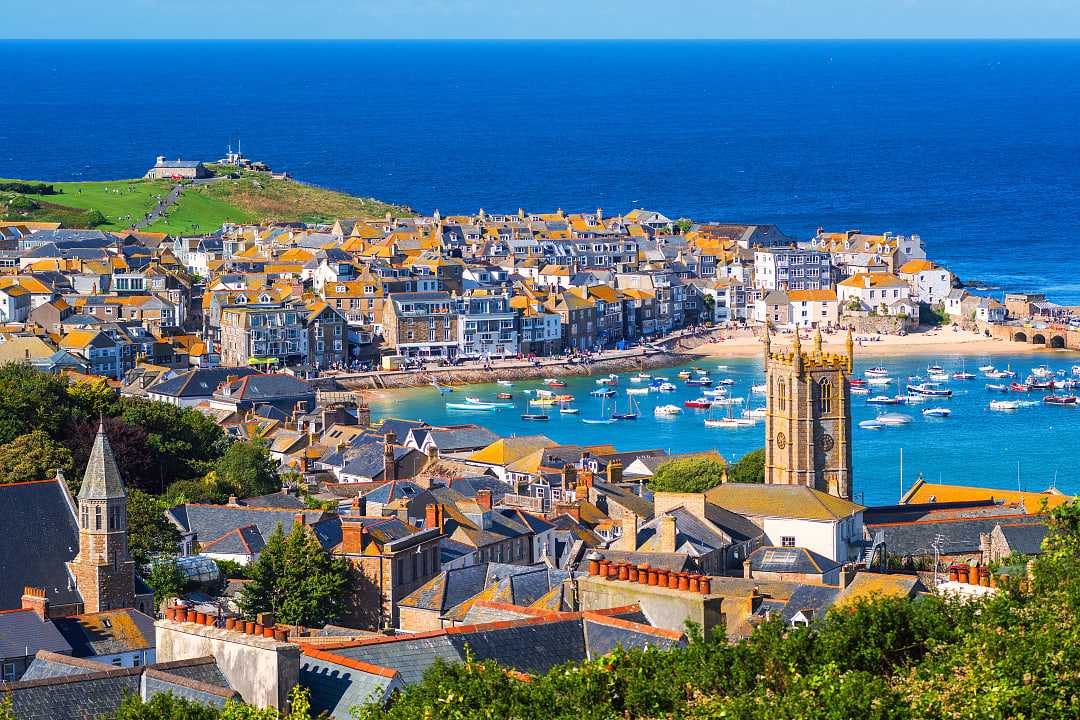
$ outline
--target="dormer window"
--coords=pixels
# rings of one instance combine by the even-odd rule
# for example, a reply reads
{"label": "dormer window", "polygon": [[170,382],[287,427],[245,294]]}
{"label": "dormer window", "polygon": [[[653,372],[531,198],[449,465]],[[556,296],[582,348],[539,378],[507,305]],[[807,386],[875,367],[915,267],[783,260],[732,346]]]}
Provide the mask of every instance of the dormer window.
{"label": "dormer window", "polygon": [[340,293],[345,293],[346,291],[346,286],[341,284],[335,286],[335,292]]}

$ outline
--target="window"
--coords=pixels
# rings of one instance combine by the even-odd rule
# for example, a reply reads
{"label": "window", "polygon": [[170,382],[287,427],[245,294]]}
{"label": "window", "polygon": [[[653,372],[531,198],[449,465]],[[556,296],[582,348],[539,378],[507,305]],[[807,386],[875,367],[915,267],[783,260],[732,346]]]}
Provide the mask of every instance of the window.
{"label": "window", "polygon": [[142,664],[142,660],[140,655],[137,654],[132,657],[132,667],[140,667]]}
{"label": "window", "polygon": [[16,675],[15,663],[3,663],[3,680],[6,682],[11,682],[15,681]]}
{"label": "window", "polygon": [[832,408],[832,396],[831,383],[828,377],[821,379],[818,384],[819,390],[819,410],[821,415],[826,415],[831,414]]}
{"label": "window", "polygon": [[122,666],[122,662],[121,658],[117,657],[112,659],[111,664],[116,667],[120,667]]}
{"label": "window", "polygon": [[83,529],[89,529],[88,509],[85,505],[81,509],[81,524]]}
{"label": "window", "polygon": [[95,530],[102,530],[102,514],[100,506],[95,506]]}
{"label": "window", "polygon": [[778,381],[778,387],[777,402],[778,410],[782,411],[786,411],[786,382],[782,379]]}
{"label": "window", "polygon": [[790,548],[795,547],[795,537],[791,536],[783,536],[781,540],[781,546],[783,547]]}

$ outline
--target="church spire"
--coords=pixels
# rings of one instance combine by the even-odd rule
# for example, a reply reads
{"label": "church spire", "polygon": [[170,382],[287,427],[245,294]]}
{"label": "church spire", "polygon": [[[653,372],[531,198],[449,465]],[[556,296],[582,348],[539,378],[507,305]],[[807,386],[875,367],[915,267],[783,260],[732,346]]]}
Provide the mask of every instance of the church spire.
{"label": "church spire", "polygon": [[78,500],[105,500],[126,497],[120,474],[104,428],[103,418],[101,418],[78,496]]}

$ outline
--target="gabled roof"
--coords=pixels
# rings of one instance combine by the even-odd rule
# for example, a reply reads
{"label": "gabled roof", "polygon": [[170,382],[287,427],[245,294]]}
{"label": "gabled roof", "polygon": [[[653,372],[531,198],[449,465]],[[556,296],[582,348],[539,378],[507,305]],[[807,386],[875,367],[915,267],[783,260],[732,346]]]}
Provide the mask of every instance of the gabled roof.
{"label": "gabled roof", "polygon": [[71,653],[72,647],[58,629],[54,622],[42,619],[34,610],[28,609],[21,610],[0,611],[0,659],[21,657],[34,654],[41,649],[61,653]]}
{"label": "gabled roof", "polygon": [[210,397],[218,387],[230,377],[242,377],[258,373],[255,369],[244,367],[221,367],[193,369],[150,386],[146,391],[159,395],[181,398],[187,398]]}
{"label": "gabled roof", "polygon": [[1028,514],[1041,512],[1045,501],[1047,511],[1072,501],[1076,497],[1063,494],[1055,490],[1040,492],[1023,492],[1012,490],[933,483],[928,483],[920,477],[902,498],[901,503],[910,504],[933,502],[950,502],[992,499],[1010,504],[1021,502],[1026,506]]}
{"label": "gabled roof", "polygon": [[4,528],[4,550],[0,554],[0,610],[20,607],[24,586],[31,586],[45,589],[47,597],[52,605],[77,603],[82,601],[66,566],[78,554],[78,531],[73,503],[62,483],[54,479],[32,482],[0,485],[0,527]]}
{"label": "gabled roof", "polygon": [[814,575],[821,575],[839,568],[842,564],[825,557],[806,548],[793,547],[761,546],[747,558],[751,564],[751,569],[756,572],[783,573]]}
{"label": "gabled roof", "polygon": [[155,643],[154,619],[134,609],[119,609],[59,618],[54,621],[59,631],[71,646],[73,653],[76,657],[89,657],[152,649]]}
{"label": "gabled roof", "polygon": [[708,502],[740,515],[756,517],[794,518],[812,520],[841,520],[863,510],[863,506],[802,485],[771,485],[740,483],[726,483],[710,489],[705,494]]}

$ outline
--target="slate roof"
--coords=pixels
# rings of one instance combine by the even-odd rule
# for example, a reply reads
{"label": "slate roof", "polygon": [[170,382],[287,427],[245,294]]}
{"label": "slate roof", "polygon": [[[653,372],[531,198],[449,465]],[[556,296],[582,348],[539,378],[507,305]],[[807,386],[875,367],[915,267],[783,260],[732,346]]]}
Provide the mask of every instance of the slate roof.
{"label": "slate roof", "polygon": [[54,619],[56,627],[70,645],[74,656],[86,658],[154,648],[155,632],[152,618],[134,609],[121,609]]}
{"label": "slate roof", "polygon": [[[184,532],[194,533],[195,539],[205,549],[210,550],[215,541],[222,540],[221,549],[213,548],[214,552],[231,553],[248,543],[257,552],[279,524],[286,535],[291,530],[297,513],[301,511],[309,525],[321,520],[322,510],[310,510],[296,511],[292,509],[260,508],[240,506],[197,504],[187,504],[167,510],[168,515]],[[233,538],[222,539],[231,533]]]}
{"label": "slate roof", "polygon": [[399,673],[328,653],[310,647],[305,649],[301,659],[299,683],[309,689],[313,712],[316,716],[324,712],[336,720],[349,720],[351,707],[373,703],[382,703],[391,691],[404,687]]}
{"label": "slate roof", "polygon": [[473,450],[485,447],[498,440],[500,436],[489,430],[479,426],[472,425],[446,428],[432,428],[429,432],[429,436],[432,441],[441,452],[458,452],[468,450]]}
{"label": "slate roof", "polygon": [[808,610],[812,611],[812,617],[816,620],[821,618],[836,599],[841,591],[837,588],[833,587],[810,585],[799,585],[792,593],[781,612],[781,618],[784,623],[790,623],[793,617],[799,612]]}
{"label": "slate roof", "polygon": [[741,483],[724,483],[705,492],[708,502],[741,515],[755,517],[780,517],[830,521],[843,519],[863,510],[863,506],[802,485],[768,485]]}
{"label": "slate roof", "polygon": [[[710,526],[681,506],[664,514],[675,518],[676,526],[675,552],[687,553],[692,556],[702,556],[731,544],[732,539],[724,533]],[[637,547],[644,551],[654,550],[657,531],[661,518],[657,517],[640,527],[637,536]]]}
{"label": "slate roof", "polygon": [[308,509],[304,501],[299,496],[282,491],[271,493],[271,494],[242,499],[237,502],[242,506],[264,508],[269,508],[299,510]]}
{"label": "slate roof", "polygon": [[63,485],[55,479],[35,482],[0,485],[0,527],[4,528],[4,550],[0,556],[0,609],[20,608],[23,588],[29,586],[44,588],[51,605],[82,602],[65,565],[75,558],[78,551],[78,532],[74,507]]}
{"label": "slate roof", "polygon": [[411,499],[426,492],[424,488],[407,480],[395,480],[383,484],[363,496],[369,502],[387,504],[400,499]]}
{"label": "slate roof", "polygon": [[762,546],[757,549],[747,558],[750,562],[752,571],[758,572],[781,573],[790,573],[820,575],[839,568],[842,564],[805,548],[793,547]]}
{"label": "slate roof", "polygon": [[71,652],[71,647],[52,621],[43,621],[33,610],[0,611],[0,658],[21,657],[35,654],[39,650],[44,650],[65,653]]}
{"label": "slate roof", "polygon": [[866,523],[867,531],[873,534],[879,531],[883,532],[887,553],[903,557],[933,554],[932,545],[937,534],[943,535],[948,539],[941,552],[947,555],[980,552],[980,534],[991,532],[998,525],[1045,525],[1046,516],[1004,514],[997,516],[946,518],[938,520],[892,523]]}
{"label": "slate roof", "polygon": [[159,395],[178,398],[210,398],[216,389],[231,376],[243,377],[252,374],[256,374],[256,370],[246,367],[223,367],[221,368],[205,368],[195,369],[170,378],[149,387],[146,391]]}
{"label": "slate roof", "polygon": [[290,398],[310,396],[314,397],[315,391],[309,383],[291,375],[282,373],[266,374],[255,373],[241,378],[227,386],[229,390],[228,400],[244,400],[252,402],[270,402],[283,398]]}
{"label": "slate roof", "polygon": [[125,492],[118,468],[102,422],[97,431],[78,496],[79,501],[91,499],[99,500],[125,498]]}
{"label": "slate roof", "polygon": [[467,649],[477,661],[492,660],[506,668],[530,674],[542,674],[563,663],[599,657],[609,652],[617,645],[628,647],[654,646],[667,647],[684,642],[683,634],[651,627],[641,622],[637,606],[599,612],[569,613],[526,611],[533,617],[505,622],[461,626],[430,632],[384,638],[376,638],[321,648],[325,654],[359,661],[398,672],[405,685],[418,683],[426,670],[440,658],[447,662],[463,662]]}
{"label": "slate roof", "polygon": [[1001,524],[1001,530],[1011,551],[1027,555],[1037,555],[1042,553],[1042,544],[1048,533],[1047,525],[1040,524]]}

